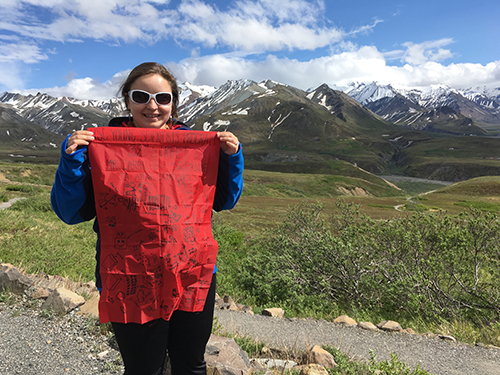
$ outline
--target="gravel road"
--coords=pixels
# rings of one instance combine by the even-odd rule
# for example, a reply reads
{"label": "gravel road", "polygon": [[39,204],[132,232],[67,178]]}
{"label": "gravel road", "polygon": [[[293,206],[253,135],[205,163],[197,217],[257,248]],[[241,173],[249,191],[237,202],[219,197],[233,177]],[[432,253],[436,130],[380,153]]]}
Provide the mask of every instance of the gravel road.
{"label": "gravel road", "polygon": [[123,374],[123,368],[118,360],[119,352],[113,348],[111,340],[106,336],[92,334],[89,329],[91,322],[88,318],[73,314],[69,314],[63,317],[52,317],[48,318],[41,315],[41,310],[26,308],[17,305],[8,305],[0,302],[0,374],[5,375],[21,374],[26,375],[52,375],[73,374],[83,375],[106,374]]}
{"label": "gravel road", "polygon": [[[296,319],[279,319],[224,310],[216,310],[217,324],[229,333],[243,335],[265,343],[272,349],[293,350],[301,352],[315,344],[322,345],[330,345],[357,359],[369,359],[370,349],[374,350],[378,360],[390,359],[391,352],[397,353],[399,359],[414,368],[418,365],[435,375],[500,375],[500,349],[473,346],[414,335],[365,331],[359,328],[350,328],[323,321]],[[123,370],[116,345],[110,337],[91,333],[93,321],[88,318],[72,313],[62,317],[47,317],[42,314],[40,309],[23,307],[20,303],[12,304],[0,303],[0,374],[47,375],[74,374],[84,375],[105,374],[122,374]]]}
{"label": "gravel road", "polygon": [[448,342],[437,338],[428,338],[423,336],[395,333],[373,332],[354,327],[345,327],[325,321],[294,319],[279,319],[224,310],[216,310],[216,316],[218,322],[227,332],[249,337],[267,344],[270,348],[285,350],[296,350],[301,351],[314,345],[330,345],[355,358],[368,360],[370,356],[370,349],[374,350],[378,360],[389,360],[392,352],[396,353],[399,360],[414,368],[419,364],[421,368],[435,375],[500,375],[500,349],[473,346],[461,343]]}

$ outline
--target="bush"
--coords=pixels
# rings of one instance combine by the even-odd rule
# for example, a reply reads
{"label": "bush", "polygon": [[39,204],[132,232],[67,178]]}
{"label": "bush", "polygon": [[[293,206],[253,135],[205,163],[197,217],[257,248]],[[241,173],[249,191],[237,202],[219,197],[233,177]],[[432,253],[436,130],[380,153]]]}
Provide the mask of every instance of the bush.
{"label": "bush", "polygon": [[412,217],[387,221],[376,221],[360,216],[357,206],[338,201],[336,215],[328,222],[321,218],[321,205],[307,203],[290,209],[280,226],[252,244],[245,257],[240,259],[233,282],[259,305],[280,304],[297,313],[306,309],[330,308],[350,311],[358,309],[369,310],[378,315],[409,320],[417,316],[425,321],[463,319],[477,323],[498,320],[500,315],[500,219],[497,215],[476,210],[456,216],[415,212]]}

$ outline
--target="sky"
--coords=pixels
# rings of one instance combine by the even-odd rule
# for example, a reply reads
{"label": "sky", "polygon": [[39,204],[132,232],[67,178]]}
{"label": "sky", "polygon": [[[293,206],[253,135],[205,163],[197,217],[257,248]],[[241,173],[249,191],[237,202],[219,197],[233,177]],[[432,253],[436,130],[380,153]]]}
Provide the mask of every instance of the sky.
{"label": "sky", "polygon": [[172,0],[0,0],[0,92],[43,93],[80,99],[108,99],[118,95],[119,86],[133,67],[145,61],[155,61],[168,67],[180,83],[189,82],[195,85],[220,86],[229,80],[250,79],[258,82],[269,79],[307,90],[325,83],[334,88],[343,89],[353,82],[376,82],[414,88],[443,84],[457,89],[472,87],[500,88],[500,1],[480,0],[240,0],[232,1]]}

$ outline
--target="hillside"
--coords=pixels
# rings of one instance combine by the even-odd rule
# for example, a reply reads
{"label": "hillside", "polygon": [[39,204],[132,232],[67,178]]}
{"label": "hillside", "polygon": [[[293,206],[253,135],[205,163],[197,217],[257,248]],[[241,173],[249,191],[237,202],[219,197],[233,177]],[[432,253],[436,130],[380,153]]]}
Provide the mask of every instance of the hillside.
{"label": "hillside", "polygon": [[[234,132],[242,142],[247,168],[292,173],[337,174],[336,161],[343,160],[374,174],[395,174],[454,182],[485,175],[500,175],[500,162],[497,151],[500,147],[500,137],[491,136],[492,132],[478,125],[474,116],[481,111],[488,114],[489,125],[494,126],[498,97],[475,96],[469,91],[463,95],[455,91],[440,87],[425,91],[408,90],[398,91],[373,84],[345,92],[334,90],[324,84],[308,92],[283,84],[269,80],[258,83],[250,80],[230,81],[218,88],[181,85],[180,119],[196,130],[214,131],[227,130]],[[27,95],[3,93],[0,97],[5,109],[18,116],[15,121],[25,120],[23,126],[31,126],[34,133],[44,129],[63,136],[77,129],[106,125],[109,119],[123,111],[123,103],[116,98],[105,101],[81,101],[69,98],[53,98],[45,94]],[[55,141],[56,147],[45,152],[50,156],[36,161],[57,163],[59,141]],[[6,150],[11,154],[12,146],[7,143]],[[471,109],[466,116],[464,108]]]}
{"label": "hillside", "polygon": [[49,131],[26,120],[22,117],[18,115],[15,111],[0,104],[0,161],[25,161],[29,158],[29,162],[53,163],[57,160],[60,153],[59,147],[64,137]]}

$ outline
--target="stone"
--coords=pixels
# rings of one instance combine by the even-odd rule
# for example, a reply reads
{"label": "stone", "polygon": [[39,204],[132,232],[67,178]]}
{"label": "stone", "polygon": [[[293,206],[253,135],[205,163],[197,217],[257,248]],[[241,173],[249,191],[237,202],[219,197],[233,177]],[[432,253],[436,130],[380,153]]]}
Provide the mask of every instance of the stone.
{"label": "stone", "polygon": [[36,291],[31,294],[31,298],[34,299],[45,299],[49,297],[50,293],[51,292],[47,289],[48,288],[40,287],[36,289]]}
{"label": "stone", "polygon": [[358,328],[359,327],[366,330],[375,331],[379,331],[379,330],[373,323],[369,322],[359,322],[358,324]]}
{"label": "stone", "polygon": [[310,365],[301,366],[299,367],[300,371],[299,375],[328,375],[328,374],[327,370],[323,366],[316,364],[308,364]]}
{"label": "stone", "polygon": [[64,288],[57,288],[50,294],[46,301],[42,304],[41,308],[45,310],[53,311],[54,313],[63,314],[67,313],[71,311],[81,305],[85,303],[85,299],[75,293]]}
{"label": "stone", "polygon": [[99,316],[99,309],[98,311],[99,298],[95,297],[93,297],[87,301],[81,306],[79,312],[76,314],[83,315],[88,315],[98,319]]}
{"label": "stone", "polygon": [[334,320],[334,323],[340,324],[351,327],[357,326],[357,324],[355,320],[351,318],[346,315],[341,315]]}
{"label": "stone", "polygon": [[254,365],[254,363],[258,363],[261,366],[265,368],[279,370],[277,371],[282,372],[285,370],[290,370],[296,366],[296,362],[289,360],[278,359],[268,358],[256,358],[251,361],[253,370],[260,367]]}
{"label": "stone", "polygon": [[205,360],[207,364],[207,375],[216,375],[220,374],[229,375],[248,375],[251,371],[251,364],[247,355],[232,338],[222,337],[214,335],[211,335],[205,353]]}
{"label": "stone", "polygon": [[439,338],[446,341],[450,341],[454,342],[458,341],[452,336],[446,335],[438,335]]}
{"label": "stone", "polygon": [[318,364],[330,369],[333,368],[337,367],[337,365],[333,356],[333,355],[321,347],[317,345],[313,346],[310,352],[311,361],[316,364]]}
{"label": "stone", "polygon": [[262,315],[267,316],[278,318],[283,318],[284,316],[284,310],[280,308],[268,308],[270,309],[265,309],[262,311]]}
{"label": "stone", "polygon": [[382,330],[392,332],[401,332],[402,330],[402,328],[399,323],[389,320],[387,321],[383,321],[378,324],[377,327]]}
{"label": "stone", "polygon": [[24,275],[15,267],[12,264],[4,263],[0,265],[0,291],[8,290],[13,293],[18,295],[23,294],[25,290],[29,288],[33,283],[32,279],[28,276]]}
{"label": "stone", "polygon": [[253,315],[254,315],[254,313],[251,306],[247,305],[238,304],[236,305],[238,310],[238,311],[247,313]]}
{"label": "stone", "polygon": [[417,333],[413,330],[414,329],[408,327],[408,328],[402,330],[402,333],[413,334],[413,335]]}

